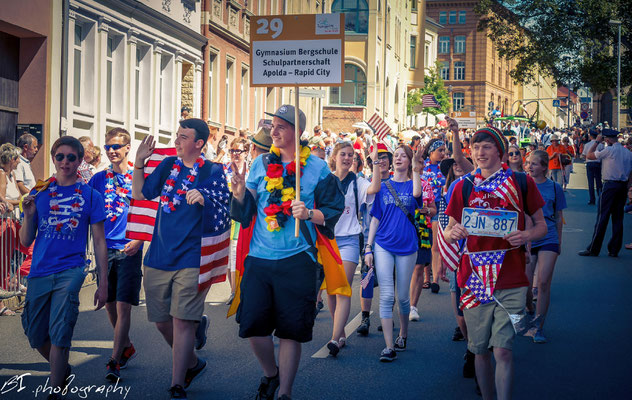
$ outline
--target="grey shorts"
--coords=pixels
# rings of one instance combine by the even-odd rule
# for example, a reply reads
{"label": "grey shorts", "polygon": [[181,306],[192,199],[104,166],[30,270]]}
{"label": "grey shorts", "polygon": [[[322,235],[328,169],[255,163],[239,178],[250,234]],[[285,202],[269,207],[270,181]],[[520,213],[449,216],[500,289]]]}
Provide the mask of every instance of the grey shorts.
{"label": "grey shorts", "polygon": [[86,275],[82,266],[70,269],[47,276],[28,279],[28,288],[22,318],[22,323],[24,331],[32,348],[39,348],[49,341],[56,346],[70,348],[73,332],[79,314],[79,293]]}
{"label": "grey shorts", "polygon": [[[500,307],[495,301],[487,304],[482,304],[476,307],[464,310],[464,315],[468,330],[468,349],[475,354],[486,354],[490,348],[495,347],[511,350],[512,348],[515,332],[507,312]],[[525,307],[527,287],[518,288],[495,290],[493,294],[511,314],[517,314],[523,311]]]}

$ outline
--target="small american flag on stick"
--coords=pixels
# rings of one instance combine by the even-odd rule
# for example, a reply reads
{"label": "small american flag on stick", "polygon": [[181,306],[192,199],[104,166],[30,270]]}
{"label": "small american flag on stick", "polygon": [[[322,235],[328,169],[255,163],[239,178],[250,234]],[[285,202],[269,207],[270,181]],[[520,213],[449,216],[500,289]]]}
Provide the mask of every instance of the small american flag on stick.
{"label": "small american flag on stick", "polygon": [[422,97],[422,107],[424,108],[428,108],[430,107],[435,108],[439,108],[441,107],[434,95],[430,94],[424,94]]}
{"label": "small american flag on stick", "polygon": [[391,129],[385,121],[376,113],[374,113],[367,123],[377,136],[378,136],[379,140],[383,140],[391,131]]}

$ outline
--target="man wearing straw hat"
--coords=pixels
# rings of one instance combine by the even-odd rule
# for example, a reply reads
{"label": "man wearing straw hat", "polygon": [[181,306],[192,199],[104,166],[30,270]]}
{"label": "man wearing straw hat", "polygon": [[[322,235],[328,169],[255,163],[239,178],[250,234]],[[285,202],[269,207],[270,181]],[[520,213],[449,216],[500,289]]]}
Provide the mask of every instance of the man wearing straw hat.
{"label": "man wearing straw hat", "polygon": [[[296,123],[302,133],[305,128],[305,114],[299,110],[297,122],[295,107],[283,104],[273,115],[271,136],[273,142],[270,153],[254,160],[246,181],[245,172],[233,165],[231,217],[246,225],[257,214],[249,252],[244,264],[244,277],[241,284],[241,297],[237,315],[240,337],[247,338],[264,372],[256,399],[273,399],[277,388],[279,388],[279,399],[290,399],[293,382],[297,372],[301,353],[301,344],[311,341],[318,286],[318,268],[313,250],[316,239],[316,228],[332,237],[335,225],[344,208],[344,199],[339,182],[323,160],[311,155],[308,147],[300,146],[299,155],[300,168],[296,166]],[[278,364],[275,356],[272,333],[280,339]],[[300,201],[296,199],[295,184],[300,172]],[[301,221],[301,235],[295,236],[295,220]]]}

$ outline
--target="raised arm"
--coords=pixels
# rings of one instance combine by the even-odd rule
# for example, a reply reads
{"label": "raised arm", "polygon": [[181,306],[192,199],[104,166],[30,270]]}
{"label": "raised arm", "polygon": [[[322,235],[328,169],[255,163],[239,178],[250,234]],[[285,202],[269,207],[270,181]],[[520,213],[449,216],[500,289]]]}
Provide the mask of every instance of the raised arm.
{"label": "raised arm", "polygon": [[453,157],[455,161],[464,172],[466,174],[474,170],[474,166],[465,156],[462,151],[462,146],[460,138],[459,131],[458,122],[452,118],[446,117],[446,122],[448,120],[449,128],[453,133]]}
{"label": "raised arm", "polygon": [[380,165],[378,151],[377,146],[377,142],[373,146],[373,152],[371,152],[370,157],[372,164],[372,179],[371,184],[367,190],[367,194],[370,195],[375,194],[379,192],[381,187],[380,170]]}
{"label": "raised arm", "polygon": [[133,177],[132,182],[132,197],[136,200],[146,200],[142,193],[142,189],[145,182],[144,169],[146,160],[150,157],[154,150],[155,146],[155,141],[152,135],[147,135],[142,141],[137,151],[135,160]]}

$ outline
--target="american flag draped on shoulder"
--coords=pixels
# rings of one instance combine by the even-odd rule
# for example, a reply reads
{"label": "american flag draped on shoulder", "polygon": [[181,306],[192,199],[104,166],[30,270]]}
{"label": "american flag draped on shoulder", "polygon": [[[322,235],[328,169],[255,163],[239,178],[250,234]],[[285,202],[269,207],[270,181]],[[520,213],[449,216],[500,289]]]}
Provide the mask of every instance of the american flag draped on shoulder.
{"label": "american flag draped on shoulder", "polygon": [[391,131],[391,129],[385,121],[375,112],[372,117],[367,121],[367,123],[377,136],[378,136],[379,140],[383,140]]}
{"label": "american flag draped on shoulder", "polygon": [[[214,188],[197,188],[205,196],[205,200],[210,198],[213,204],[205,204],[204,211],[204,227],[201,241],[200,270],[198,290],[202,290],[215,283],[225,281],[229,261],[230,243],[230,225],[228,215],[228,203],[229,195],[227,186],[224,182],[214,181]],[[153,236],[155,221],[159,206],[158,198],[151,200],[131,200],[127,224],[126,238],[136,240],[151,241]],[[152,173],[157,166],[167,157],[176,155],[176,148],[155,149],[146,164],[144,171],[145,177]]]}
{"label": "american flag draped on shoulder", "polygon": [[429,107],[436,108],[441,108],[440,104],[439,104],[434,95],[430,94],[424,94],[422,97],[422,107],[425,108],[431,108]]}
{"label": "american flag draped on shoulder", "polygon": [[477,170],[473,180],[474,190],[492,193],[497,197],[504,199],[509,203],[517,210],[521,210],[519,203],[519,197],[517,189],[510,178],[513,174],[512,170],[506,167],[503,167],[486,179],[482,179],[480,175],[480,170]]}

